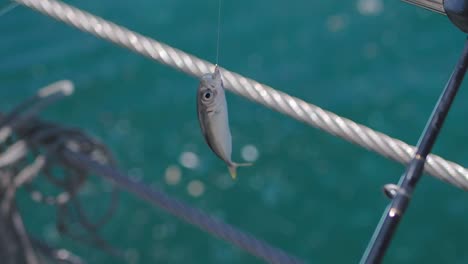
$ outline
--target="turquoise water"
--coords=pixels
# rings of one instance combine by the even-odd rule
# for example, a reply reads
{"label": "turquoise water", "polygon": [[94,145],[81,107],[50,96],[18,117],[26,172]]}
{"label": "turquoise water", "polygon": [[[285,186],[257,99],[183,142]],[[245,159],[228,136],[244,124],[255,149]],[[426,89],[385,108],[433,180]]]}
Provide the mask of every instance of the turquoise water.
{"label": "turquoise water", "polygon": [[[76,86],[75,95],[45,110],[42,117],[81,128],[105,142],[117,156],[120,168],[139,179],[212,214],[312,263],[357,263],[387,203],[381,191],[383,184],[397,181],[404,169],[401,165],[229,93],[230,120],[233,137],[233,155],[235,160],[256,159],[254,167],[239,169],[239,179],[232,183],[225,167],[206,146],[200,133],[195,112],[195,93],[198,83],[195,79],[24,8],[20,7],[0,18],[0,104],[3,112],[47,83],[66,78],[73,80]],[[344,1],[225,1],[223,5],[220,64],[224,67],[269,85],[414,145],[460,52],[465,38],[443,16],[424,11],[399,1],[362,0]],[[124,193],[119,211],[102,233],[114,246],[125,249],[129,263],[261,263],[258,259]],[[386,263],[466,263],[468,259],[467,193],[428,176],[423,178],[386,258]],[[205,59],[214,60],[216,48],[217,1],[131,1],[116,0],[112,1],[66,1],[88,11]],[[22,194],[19,204],[29,231],[53,245],[66,247],[92,263],[126,263],[85,245],[58,236],[54,228],[54,211],[46,206],[39,209]],[[466,110],[462,103],[468,95],[464,85],[433,152],[462,164],[468,161]],[[88,188],[82,198],[90,202],[90,214],[98,215],[107,200],[99,191]]]}

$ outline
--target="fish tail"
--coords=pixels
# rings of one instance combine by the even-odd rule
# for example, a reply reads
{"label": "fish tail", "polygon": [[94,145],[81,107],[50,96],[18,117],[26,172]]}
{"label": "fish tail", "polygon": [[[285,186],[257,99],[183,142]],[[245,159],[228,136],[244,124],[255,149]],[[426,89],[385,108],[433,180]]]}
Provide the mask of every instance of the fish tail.
{"label": "fish tail", "polygon": [[237,175],[237,168],[240,167],[252,166],[254,164],[252,163],[234,163],[234,162],[228,166],[229,172],[232,178],[232,179],[236,179]]}
{"label": "fish tail", "polygon": [[237,176],[237,166],[233,165],[232,166],[228,166],[228,169],[230,174],[232,178],[233,179],[235,180]]}

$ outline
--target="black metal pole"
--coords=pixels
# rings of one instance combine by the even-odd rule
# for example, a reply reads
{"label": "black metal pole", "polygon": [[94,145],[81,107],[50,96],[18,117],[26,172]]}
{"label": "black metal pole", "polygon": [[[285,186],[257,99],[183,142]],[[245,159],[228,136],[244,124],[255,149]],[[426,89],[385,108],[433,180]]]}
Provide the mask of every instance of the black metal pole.
{"label": "black metal pole", "polygon": [[405,172],[400,179],[398,186],[394,185],[387,185],[385,191],[393,199],[387,207],[362,258],[360,263],[370,264],[381,263],[384,256],[400,220],[409,204],[412,194],[422,174],[426,158],[430,152],[438,135],[467,70],[468,62],[468,41],[467,39],[462,53],[456,66],[445,88],[436,105],[417,145],[416,151]]}

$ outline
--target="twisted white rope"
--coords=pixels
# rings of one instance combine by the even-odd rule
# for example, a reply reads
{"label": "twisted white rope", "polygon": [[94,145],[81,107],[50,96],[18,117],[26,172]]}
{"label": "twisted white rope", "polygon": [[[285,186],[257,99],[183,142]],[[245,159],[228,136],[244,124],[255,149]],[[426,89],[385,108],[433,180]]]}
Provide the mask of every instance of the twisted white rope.
{"label": "twisted white rope", "polygon": [[[414,153],[415,147],[393,138],[313,105],[267,86],[227,70],[223,70],[224,83],[227,89],[235,93],[308,124],[318,128],[387,157],[404,164],[409,162]],[[17,2],[79,29],[134,51],[140,54],[194,76],[198,77],[205,73],[213,71],[215,65],[189,54],[147,37],[61,2],[53,0],[14,0]],[[446,160],[436,155],[430,154],[427,159],[425,171],[429,174],[468,191],[468,170],[460,165]]]}
{"label": "twisted white rope", "polygon": [[444,0],[402,0],[404,1],[432,11],[442,14],[446,15],[444,8],[443,3]]}

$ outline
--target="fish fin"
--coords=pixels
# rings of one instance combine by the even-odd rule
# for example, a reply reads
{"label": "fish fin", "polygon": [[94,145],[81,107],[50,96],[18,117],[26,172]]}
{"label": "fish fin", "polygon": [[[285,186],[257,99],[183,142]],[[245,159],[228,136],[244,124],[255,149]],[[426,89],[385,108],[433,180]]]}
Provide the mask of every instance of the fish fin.
{"label": "fish fin", "polygon": [[235,163],[233,162],[232,164],[228,166],[229,171],[232,178],[233,179],[235,180],[237,176],[237,168],[240,167],[252,166],[254,164],[252,163]]}

